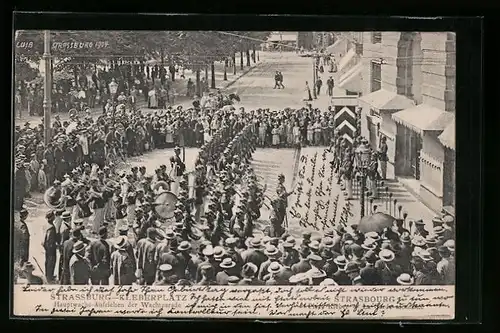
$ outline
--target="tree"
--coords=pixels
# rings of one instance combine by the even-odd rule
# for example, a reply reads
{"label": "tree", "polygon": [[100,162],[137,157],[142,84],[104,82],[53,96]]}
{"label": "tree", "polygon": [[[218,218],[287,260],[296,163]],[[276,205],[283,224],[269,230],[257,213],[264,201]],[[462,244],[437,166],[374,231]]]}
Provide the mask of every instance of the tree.
{"label": "tree", "polygon": [[34,80],[39,74],[39,70],[30,66],[27,62],[23,61],[17,61],[16,59],[15,63],[15,67],[14,71],[15,75],[15,82],[22,81],[28,82]]}

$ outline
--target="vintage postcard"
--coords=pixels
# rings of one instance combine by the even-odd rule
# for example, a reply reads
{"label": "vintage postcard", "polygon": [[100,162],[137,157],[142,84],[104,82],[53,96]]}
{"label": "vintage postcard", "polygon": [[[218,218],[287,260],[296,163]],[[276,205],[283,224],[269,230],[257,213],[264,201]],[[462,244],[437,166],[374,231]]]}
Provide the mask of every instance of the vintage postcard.
{"label": "vintage postcard", "polygon": [[21,317],[97,317],[315,319],[452,320],[455,315],[455,32],[341,31],[79,31],[15,30],[14,117],[14,168],[12,261],[13,315]]}

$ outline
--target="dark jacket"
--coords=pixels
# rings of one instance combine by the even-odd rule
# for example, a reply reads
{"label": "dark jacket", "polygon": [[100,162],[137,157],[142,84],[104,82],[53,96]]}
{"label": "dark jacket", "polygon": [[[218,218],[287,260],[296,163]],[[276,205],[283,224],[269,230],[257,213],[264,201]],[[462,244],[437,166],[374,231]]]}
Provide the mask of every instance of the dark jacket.
{"label": "dark jacket", "polygon": [[111,274],[110,268],[111,258],[111,248],[109,243],[105,239],[102,239],[91,242],[89,249],[87,253],[87,258],[90,262],[91,266],[92,275],[98,278],[108,278]]}

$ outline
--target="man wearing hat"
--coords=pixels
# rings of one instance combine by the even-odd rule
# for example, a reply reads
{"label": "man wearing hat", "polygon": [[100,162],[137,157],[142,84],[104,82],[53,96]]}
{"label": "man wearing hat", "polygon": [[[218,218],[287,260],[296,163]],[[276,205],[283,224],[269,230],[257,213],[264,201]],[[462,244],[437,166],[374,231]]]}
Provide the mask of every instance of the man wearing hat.
{"label": "man wearing hat", "polygon": [[426,238],[427,237],[429,233],[425,228],[425,223],[422,219],[418,219],[420,220],[415,221],[415,229],[414,229],[412,234],[412,238],[415,238],[415,236],[420,236],[424,238]]}
{"label": "man wearing hat", "polygon": [[159,259],[163,253],[167,253],[170,249],[170,245],[172,241],[172,240],[176,239],[176,235],[173,229],[171,228],[167,228],[164,233],[164,237],[161,241],[157,243],[156,254],[157,261],[159,261]]}
{"label": "man wearing hat", "polygon": [[129,243],[126,236],[120,236],[114,245],[115,251],[111,255],[111,260],[110,269],[113,276],[113,285],[132,285],[136,280],[135,271],[136,273],[136,262],[133,253],[129,253],[132,248]]}
{"label": "man wearing hat", "polygon": [[109,278],[111,274],[110,266],[111,260],[111,248],[110,244],[106,241],[108,235],[107,228],[104,226],[98,230],[99,240],[91,242],[87,255],[87,259],[88,259],[91,265],[91,281],[93,285],[109,285]]}
{"label": "man wearing hat", "polygon": [[265,285],[280,285],[281,283],[280,278],[279,280],[278,274],[282,271],[283,267],[280,263],[275,261],[276,262],[273,262],[268,266],[267,271],[268,273],[261,280],[265,281]]}
{"label": "man wearing hat", "polygon": [[70,212],[65,211],[62,215],[62,223],[59,235],[57,236],[59,237],[58,242],[59,254],[60,252],[59,260],[59,271],[58,275],[61,280],[63,264],[62,266],[64,247],[64,243],[71,238],[71,216]]}
{"label": "man wearing hat", "polygon": [[159,286],[166,285],[175,285],[179,280],[179,278],[175,273],[172,266],[168,264],[163,264],[158,267],[158,272],[159,270],[160,274],[159,278],[155,281],[153,285]]}
{"label": "man wearing hat", "polygon": [[230,286],[234,286],[238,285],[238,284],[240,280],[241,279],[237,276],[229,276],[228,279],[228,285]]}
{"label": "man wearing hat", "polygon": [[300,256],[298,250],[294,248],[296,242],[294,238],[291,236],[287,236],[283,241],[281,245],[282,249],[283,247],[283,251],[282,258],[284,263],[285,260],[289,260],[291,266],[292,265],[298,263],[300,260]]}
{"label": "man wearing hat", "polygon": [[256,265],[250,262],[248,262],[242,267],[242,271],[241,274],[242,278],[238,284],[239,285],[262,285],[262,284],[257,278],[258,269]]}
{"label": "man wearing hat", "polygon": [[237,239],[233,237],[229,237],[224,242],[226,246],[225,248],[225,252],[227,257],[232,259],[235,264],[235,269],[239,272],[241,269],[244,263],[241,255],[237,250],[236,252],[236,248],[238,241]]}
{"label": "man wearing hat", "polygon": [[156,235],[157,233],[155,228],[148,228],[147,231],[147,237],[139,240],[137,243],[137,270],[136,275],[141,285],[152,285],[156,279],[156,275],[157,263],[155,259],[156,249]]}
{"label": "man wearing hat", "polygon": [[379,285],[382,283],[381,278],[379,271],[375,267],[375,263],[377,262],[378,256],[374,250],[368,250],[363,257],[365,262],[365,266],[360,270],[359,274],[362,280],[365,285]]}
{"label": "man wearing hat", "polygon": [[269,274],[268,267],[274,262],[278,262],[279,256],[279,251],[275,246],[271,245],[267,245],[264,250],[264,254],[266,255],[268,259],[264,262],[261,265],[259,269],[258,275],[258,279],[262,281],[264,281],[264,276],[268,275]]}
{"label": "man wearing hat", "polygon": [[45,273],[47,281],[50,283],[54,280],[54,272],[56,263],[57,249],[57,235],[55,227],[53,223],[55,218],[55,215],[53,211],[49,211],[46,215],[46,219],[48,224],[45,231],[45,236],[42,245],[45,251]]}
{"label": "man wearing hat", "polygon": [[[319,255],[312,253],[306,258],[310,261],[309,262],[311,267],[306,273],[306,275],[310,277],[315,283],[313,284],[317,285],[322,281],[322,279],[326,277],[326,272],[322,269],[323,265],[323,257],[322,259]],[[321,281],[316,280],[321,279]]]}
{"label": "man wearing hat", "polygon": [[198,285],[204,285],[202,286],[212,285],[216,284],[215,279],[215,273],[213,265],[212,265],[208,263],[202,263],[199,267],[199,273],[200,277],[199,278],[199,282],[195,284]]}
{"label": "man wearing hat", "polygon": [[396,285],[397,283],[396,279],[403,272],[400,266],[394,262],[396,256],[394,252],[388,249],[383,249],[378,253],[379,259],[374,266],[379,272],[381,276],[381,280],[383,285]]}
{"label": "man wearing hat", "polygon": [[338,256],[338,257],[334,259],[334,262],[337,266],[338,270],[334,273],[333,278],[338,285],[352,285],[352,282],[345,270],[346,266],[347,266],[348,262],[344,256]]}
{"label": "man wearing hat", "polygon": [[245,263],[253,263],[257,268],[257,270],[256,274],[257,274],[260,267],[268,258],[263,252],[260,248],[261,248],[261,238],[259,237],[254,237],[249,240],[250,249],[242,253],[242,257]]}
{"label": "man wearing hat", "polygon": [[349,262],[346,266],[345,271],[352,283],[352,285],[362,285],[364,284],[360,275],[360,270],[359,265],[355,262]]}
{"label": "man wearing hat", "polygon": [[[185,260],[180,255],[179,250],[180,244],[177,238],[172,238],[169,242],[168,248],[164,249],[164,252],[158,255],[157,263],[157,267],[163,264],[167,264],[171,265],[173,270],[176,275],[180,274],[184,275],[182,264],[179,259]],[[181,242],[181,243],[184,249],[190,248]],[[157,280],[160,275],[158,270],[158,274]],[[170,233],[169,237],[170,239],[172,235]]]}
{"label": "man wearing hat", "polygon": [[19,216],[19,220],[14,223],[14,241],[16,245],[15,250],[16,250],[14,258],[15,262],[19,262],[21,266],[25,262],[29,261],[29,257],[30,235],[26,222],[28,215],[28,211],[23,207],[20,212]]}
{"label": "man wearing hat", "polygon": [[231,276],[235,276],[239,274],[239,271],[235,269],[236,265],[236,263],[230,258],[224,258],[220,264],[220,269],[221,267],[222,271],[218,272],[216,276],[216,283],[219,285],[228,285],[230,275]]}
{"label": "man wearing hat", "polygon": [[172,172],[171,170],[173,181],[171,189],[174,194],[177,195],[179,194],[180,179],[184,173],[186,167],[180,156],[181,150],[181,148],[177,146],[174,150],[175,155],[170,159]]}
{"label": "man wearing hat", "polygon": [[445,285],[455,285],[455,263],[454,259],[451,255],[451,251],[445,246],[440,246],[438,249],[439,255],[441,256],[441,260],[437,264],[437,270],[440,275],[442,280]]}
{"label": "man wearing hat", "polygon": [[22,269],[22,273],[24,278],[25,278],[28,285],[44,285],[42,277],[39,276],[32,273],[36,270],[34,266],[31,262],[27,261],[23,264]]}
{"label": "man wearing hat", "polygon": [[310,251],[308,247],[306,246],[301,246],[301,248],[299,252],[299,255],[300,259],[298,263],[294,264],[291,268],[294,274],[305,273],[311,269],[311,265],[308,258]]}
{"label": "man wearing hat", "polygon": [[445,215],[442,220],[443,220],[443,228],[445,229],[442,235],[444,243],[445,242],[451,239],[455,240],[454,221],[455,221],[452,215]]}
{"label": "man wearing hat", "polygon": [[179,279],[185,279],[188,269],[188,264],[191,259],[191,253],[192,246],[190,242],[188,241],[181,241],[177,249],[178,252],[176,256],[178,260],[179,264],[178,265],[178,270],[174,271],[174,272]]}
{"label": "man wearing hat", "polygon": [[206,244],[208,245],[202,250],[203,258],[204,256],[204,261],[198,266],[196,276],[196,281],[198,282],[202,279],[202,275],[201,271],[203,266],[205,266],[209,265],[213,268],[211,268],[211,272],[213,273],[213,279],[215,283],[215,276],[218,271],[220,271],[220,261],[219,261],[215,258],[215,254],[214,247],[210,244],[211,245]]}
{"label": "man wearing hat", "polygon": [[91,273],[91,265],[87,258],[85,258],[86,245],[82,241],[77,241],[73,246],[73,254],[71,258],[69,263],[70,279],[71,285],[88,285]]}

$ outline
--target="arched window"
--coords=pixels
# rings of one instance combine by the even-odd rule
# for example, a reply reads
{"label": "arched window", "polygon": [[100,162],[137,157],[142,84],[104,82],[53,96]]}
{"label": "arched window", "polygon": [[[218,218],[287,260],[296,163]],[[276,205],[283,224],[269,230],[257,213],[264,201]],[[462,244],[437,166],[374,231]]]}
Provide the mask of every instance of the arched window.
{"label": "arched window", "polygon": [[402,32],[398,44],[398,55],[396,63],[397,67],[397,76],[396,81],[397,93],[401,95],[407,96],[408,98],[413,99],[412,87],[413,83],[413,46],[414,32]]}

